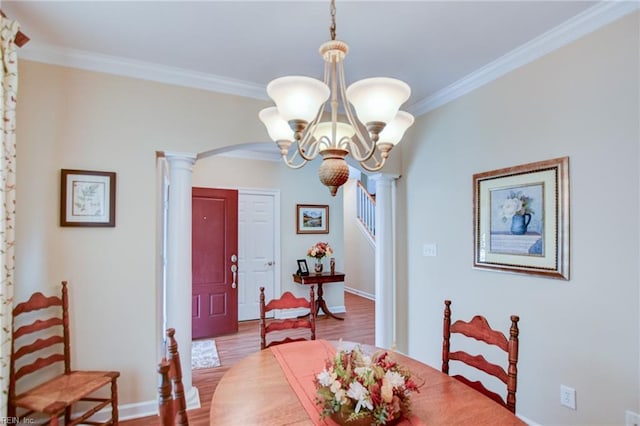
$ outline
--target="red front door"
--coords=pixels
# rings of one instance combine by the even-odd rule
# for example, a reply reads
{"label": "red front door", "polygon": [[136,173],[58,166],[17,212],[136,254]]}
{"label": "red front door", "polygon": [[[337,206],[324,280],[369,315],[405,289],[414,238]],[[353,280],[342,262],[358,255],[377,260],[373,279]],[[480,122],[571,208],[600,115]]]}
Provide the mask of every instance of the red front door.
{"label": "red front door", "polygon": [[238,191],[204,188],[192,188],[192,335],[193,339],[216,336],[237,332],[238,328],[237,258],[238,250]]}

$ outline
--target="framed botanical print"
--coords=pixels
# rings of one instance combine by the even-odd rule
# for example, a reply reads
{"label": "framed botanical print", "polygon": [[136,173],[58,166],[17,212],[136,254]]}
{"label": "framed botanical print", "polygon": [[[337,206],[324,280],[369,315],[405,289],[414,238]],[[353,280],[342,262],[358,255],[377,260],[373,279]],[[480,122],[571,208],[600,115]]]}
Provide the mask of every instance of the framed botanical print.
{"label": "framed botanical print", "polygon": [[77,170],[61,169],[60,215],[60,226],[69,227],[115,227],[115,214],[116,174],[112,172]]}

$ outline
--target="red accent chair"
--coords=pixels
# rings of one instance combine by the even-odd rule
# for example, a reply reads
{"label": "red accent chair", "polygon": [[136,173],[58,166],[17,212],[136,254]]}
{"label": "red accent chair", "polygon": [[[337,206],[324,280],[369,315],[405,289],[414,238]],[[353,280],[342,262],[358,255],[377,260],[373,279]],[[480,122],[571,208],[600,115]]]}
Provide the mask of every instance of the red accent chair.
{"label": "red accent chair", "polygon": [[[462,382],[499,403],[515,414],[516,407],[517,371],[518,351],[519,342],[518,338],[519,332],[518,325],[519,317],[515,315],[511,316],[510,336],[508,341],[502,332],[492,329],[485,317],[478,315],[474,316],[471,321],[467,322],[459,320],[451,324],[451,300],[445,300],[444,321],[443,327],[442,368],[443,373],[449,374],[449,361],[458,361],[497,378],[506,385],[506,399],[494,392],[489,390],[479,381],[472,381],[461,375],[451,376]],[[450,338],[452,333],[466,336],[489,345],[494,345],[506,353],[506,360],[507,370],[502,366],[489,362],[481,355],[472,355],[463,351],[450,352]]]}
{"label": "red accent chair", "polygon": [[[265,304],[265,300],[264,287],[260,287],[260,324],[261,350],[274,345],[306,340],[315,340],[315,318],[316,320],[314,286],[310,286],[310,299],[301,298],[297,298],[290,292],[285,292],[280,298],[274,299]],[[277,309],[299,309],[301,308],[308,309],[309,313],[303,317],[280,319],[267,319],[266,314]],[[309,329],[310,334],[309,338],[300,335],[300,333],[294,333],[294,337],[287,336],[283,339],[283,331],[298,329],[303,328]],[[270,340],[267,344],[267,335],[271,333]]]}

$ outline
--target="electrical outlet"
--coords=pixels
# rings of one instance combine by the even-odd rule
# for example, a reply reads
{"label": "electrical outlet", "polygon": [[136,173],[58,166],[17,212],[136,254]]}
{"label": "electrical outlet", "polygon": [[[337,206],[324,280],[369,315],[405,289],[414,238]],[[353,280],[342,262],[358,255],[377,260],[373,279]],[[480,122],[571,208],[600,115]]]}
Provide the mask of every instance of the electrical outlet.
{"label": "electrical outlet", "polygon": [[560,401],[562,405],[574,410],[576,410],[576,393],[575,389],[569,387],[561,384],[560,389]]}
{"label": "electrical outlet", "polygon": [[625,414],[625,426],[640,426],[640,414],[630,411],[626,411]]}

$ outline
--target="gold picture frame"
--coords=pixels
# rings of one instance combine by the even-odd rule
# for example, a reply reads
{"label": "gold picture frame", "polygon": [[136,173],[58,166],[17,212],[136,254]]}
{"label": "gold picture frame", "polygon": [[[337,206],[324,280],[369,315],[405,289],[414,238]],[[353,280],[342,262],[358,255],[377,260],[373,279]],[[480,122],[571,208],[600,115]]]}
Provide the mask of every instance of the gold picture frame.
{"label": "gold picture frame", "polygon": [[296,204],[296,234],[329,234],[329,205]]}
{"label": "gold picture frame", "polygon": [[474,268],[517,273],[569,280],[569,156],[490,171],[473,175],[473,194]]}

